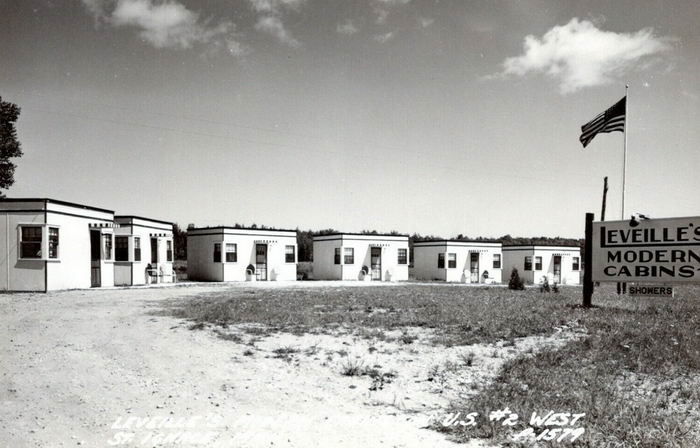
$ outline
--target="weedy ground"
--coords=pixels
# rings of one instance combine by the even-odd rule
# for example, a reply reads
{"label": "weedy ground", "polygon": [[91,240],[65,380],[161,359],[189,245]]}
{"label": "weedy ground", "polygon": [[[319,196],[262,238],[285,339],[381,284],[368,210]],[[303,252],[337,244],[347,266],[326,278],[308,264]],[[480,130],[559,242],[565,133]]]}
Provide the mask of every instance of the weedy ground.
{"label": "weedy ground", "polygon": [[[537,289],[516,291],[495,287],[467,287],[455,284],[407,284],[355,287],[237,288],[170,303],[170,313],[192,321],[192,330],[210,325],[220,328],[243,324],[249,334],[259,337],[279,332],[298,334],[352,334],[375,340],[386,338],[385,333],[390,330],[408,351],[414,338],[406,329],[418,327],[430,330],[430,342],[439,348],[498,342],[505,346],[520,337],[551,334],[565,325],[585,329],[583,337],[573,338],[563,346],[548,348],[507,361],[495,379],[467,398],[455,398],[448,412],[479,410],[481,421],[474,427],[432,425],[437,430],[447,432],[451,438],[461,441],[478,438],[505,445],[518,445],[509,436],[527,427],[532,412],[545,413],[551,410],[587,414],[580,423],[587,431],[574,443],[578,446],[608,447],[695,447],[700,446],[700,287],[678,287],[675,298],[638,298],[619,296],[608,286],[596,289],[591,310],[580,308],[581,288],[564,287],[557,293],[542,293]],[[518,412],[521,421],[509,432],[496,427],[499,423],[488,421],[489,412],[507,407]],[[348,365],[348,375],[370,375],[362,366]],[[470,362],[466,359],[449,369],[468,369]]]}

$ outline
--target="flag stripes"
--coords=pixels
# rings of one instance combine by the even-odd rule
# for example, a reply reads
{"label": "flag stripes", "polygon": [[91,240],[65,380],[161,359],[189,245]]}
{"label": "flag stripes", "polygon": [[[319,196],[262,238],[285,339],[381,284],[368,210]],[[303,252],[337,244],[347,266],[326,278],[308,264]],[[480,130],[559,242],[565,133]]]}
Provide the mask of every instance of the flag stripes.
{"label": "flag stripes", "polygon": [[607,133],[619,131],[624,133],[625,129],[626,101],[626,95],[613,106],[598,115],[592,120],[581,127],[582,135],[579,137],[584,149],[598,133]]}

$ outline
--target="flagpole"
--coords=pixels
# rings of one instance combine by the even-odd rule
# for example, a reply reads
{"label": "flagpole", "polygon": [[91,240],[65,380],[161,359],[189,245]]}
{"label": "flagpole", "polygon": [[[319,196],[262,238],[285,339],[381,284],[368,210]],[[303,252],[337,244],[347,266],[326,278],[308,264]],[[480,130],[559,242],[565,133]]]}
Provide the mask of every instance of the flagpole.
{"label": "flagpole", "polygon": [[625,86],[626,91],[625,98],[625,113],[624,136],[624,144],[623,161],[622,184],[622,190],[621,213],[621,219],[624,220],[625,218],[625,204],[626,180],[627,158],[627,143],[628,127],[629,105],[629,86],[627,83]]}

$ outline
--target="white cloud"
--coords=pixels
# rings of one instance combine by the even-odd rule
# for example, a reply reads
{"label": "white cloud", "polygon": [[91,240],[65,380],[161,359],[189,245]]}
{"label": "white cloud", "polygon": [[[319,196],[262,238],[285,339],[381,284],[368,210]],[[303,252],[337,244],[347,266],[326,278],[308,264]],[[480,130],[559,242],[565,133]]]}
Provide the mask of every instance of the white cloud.
{"label": "white cloud", "polygon": [[248,0],[251,7],[259,16],[255,25],[255,29],[272,35],[276,37],[282,42],[292,47],[300,47],[301,43],[296,39],[292,35],[287,29],[282,19],[285,12],[290,11],[298,11],[308,0]]}
{"label": "white cloud", "polygon": [[430,18],[421,17],[419,20],[422,27],[425,28],[429,27],[430,26],[434,23],[434,19]]}
{"label": "white cloud", "polygon": [[387,32],[387,33],[375,35],[373,38],[378,42],[383,43],[387,42],[395,36],[395,32]]}
{"label": "white cloud", "polygon": [[82,0],[85,7],[100,23],[105,23],[117,27],[128,27],[135,28],[143,40],[158,48],[188,49],[197,44],[208,44],[213,48],[220,47],[225,44],[226,48],[231,48],[231,43],[236,41],[232,36],[234,25],[231,21],[223,21],[213,25],[209,20],[201,20],[198,13],[192,11],[177,1],[157,2],[150,0]]}
{"label": "white cloud", "polygon": [[376,24],[383,24],[385,23],[390,11],[390,9],[395,7],[405,5],[411,2],[413,0],[372,0],[372,4],[374,12],[377,15],[376,20]]}
{"label": "white cloud", "polygon": [[351,35],[356,33],[359,31],[358,29],[351,20],[347,20],[346,22],[337,25],[337,32],[341,34],[347,35]]}
{"label": "white cloud", "polygon": [[629,69],[637,68],[645,57],[670,50],[670,38],[655,36],[652,29],[646,28],[634,33],[618,33],[600,30],[590,21],[573,18],[567,25],[553,27],[540,38],[530,35],[525,38],[523,55],[507,58],[503,63],[502,75],[523,76],[531,72],[543,73],[557,81],[561,92],[567,94],[584,88],[608,84]]}
{"label": "white cloud", "polygon": [[256,30],[265,32],[274,36],[282,42],[292,47],[300,47],[300,42],[293,37],[286,29],[280,18],[275,16],[269,16],[261,16],[255,25]]}
{"label": "white cloud", "polygon": [[304,4],[308,0],[248,0],[254,11],[260,13],[279,14],[282,9],[297,9]]}

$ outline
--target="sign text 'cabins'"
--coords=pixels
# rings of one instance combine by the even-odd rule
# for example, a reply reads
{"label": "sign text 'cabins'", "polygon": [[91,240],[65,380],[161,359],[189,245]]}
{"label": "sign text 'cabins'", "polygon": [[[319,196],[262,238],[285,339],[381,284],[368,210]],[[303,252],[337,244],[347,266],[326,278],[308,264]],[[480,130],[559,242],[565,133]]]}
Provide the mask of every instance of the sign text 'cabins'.
{"label": "sign text 'cabins'", "polygon": [[593,265],[592,270],[593,281],[604,282],[613,282],[624,281],[652,283],[700,282],[700,216],[686,218],[670,218],[635,221],[613,221],[593,223],[592,248]]}

